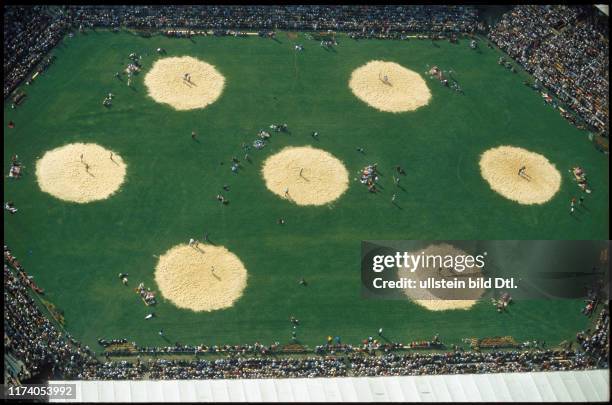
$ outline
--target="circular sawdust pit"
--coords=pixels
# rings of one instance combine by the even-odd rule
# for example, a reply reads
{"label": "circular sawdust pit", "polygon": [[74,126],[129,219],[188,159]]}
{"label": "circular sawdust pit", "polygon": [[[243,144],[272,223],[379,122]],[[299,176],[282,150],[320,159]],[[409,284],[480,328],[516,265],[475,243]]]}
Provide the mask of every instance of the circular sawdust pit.
{"label": "circular sawdust pit", "polygon": [[396,63],[374,60],[358,68],[352,72],[349,82],[349,86],[355,96],[367,104],[381,111],[397,113],[415,110],[428,104],[431,98],[431,93],[425,81],[419,74]]}
{"label": "circular sawdust pit", "polygon": [[[465,289],[442,289],[408,288],[404,290],[404,294],[417,304],[431,311],[458,310],[467,310],[474,306],[486,291],[481,288],[470,288],[466,287]],[[417,282],[431,278],[438,280],[455,280],[453,279],[464,280],[468,286],[468,277],[477,278],[483,276],[482,269],[474,265],[469,266],[466,264],[462,270],[458,265],[456,270],[450,267],[431,268],[421,264],[412,272],[406,274],[408,278],[415,280]],[[431,245],[417,252],[411,252],[412,255],[420,255],[418,254],[446,257],[450,256],[455,257],[468,255],[462,250],[449,244],[443,243],[439,244]]]}
{"label": "circular sawdust pit", "polygon": [[186,56],[182,57],[170,57],[157,60],[145,77],[144,82],[148,90],[148,94],[157,102],[167,104],[177,110],[187,110],[203,108],[213,103],[221,96],[225,83],[225,77],[212,65],[192,57]]}
{"label": "circular sawdust pit", "polygon": [[101,146],[91,143],[73,143],[46,152],[36,163],[36,175],[38,184],[42,191],[48,193],[61,200],[82,203],[87,203],[108,198],[118,190],[124,181],[126,173],[126,165],[118,154]]}
{"label": "circular sawdust pit", "polygon": [[163,297],[167,299],[180,308],[196,311],[212,311],[231,307],[242,295],[247,283],[247,271],[239,258],[224,247],[208,245],[199,243],[196,247],[182,244],[172,248],[159,258],[155,271],[155,280]]}
{"label": "circular sawdust pit", "polygon": [[326,151],[308,146],[302,147],[287,147],[270,157],[264,162],[262,172],[267,188],[275,194],[299,205],[324,205],[337,199],[347,190],[349,182],[348,172],[342,162]]}
{"label": "circular sawdust pit", "polygon": [[[486,180],[492,189],[506,198],[525,205],[534,204],[542,204],[550,200],[559,191],[561,183],[561,175],[554,165],[541,155],[521,148],[510,146],[502,146],[485,151],[480,157],[480,169],[482,177]],[[518,172],[523,168],[522,174]]]}

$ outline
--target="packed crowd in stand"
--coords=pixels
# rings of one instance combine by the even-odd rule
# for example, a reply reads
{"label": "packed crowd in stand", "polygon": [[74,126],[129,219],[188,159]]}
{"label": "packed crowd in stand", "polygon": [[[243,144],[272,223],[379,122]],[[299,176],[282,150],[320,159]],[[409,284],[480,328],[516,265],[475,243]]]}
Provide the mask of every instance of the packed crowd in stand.
{"label": "packed crowd in stand", "polygon": [[589,330],[579,332],[577,335],[577,340],[584,352],[591,355],[596,361],[597,366],[603,368],[609,368],[609,341],[610,321],[609,308],[605,308],[600,312],[595,324],[595,328],[593,332]]}
{"label": "packed crowd in stand", "polygon": [[[328,337],[327,345],[316,346],[314,354],[286,356],[278,353],[279,343],[264,345],[257,343],[250,345],[199,346],[175,345],[164,348],[142,347],[133,352],[120,353],[136,361],[100,361],[88,346],[84,346],[53,324],[42,312],[31,296],[31,290],[35,285],[8,248],[4,246],[5,353],[16,363],[23,365],[8,379],[9,383],[16,384],[48,367],[52,368],[53,379],[95,379],[108,380],[131,379],[188,379],[251,378],[407,375],[480,373],[607,368],[609,349],[609,310],[605,306],[598,314],[593,330],[578,332],[577,339],[580,350],[553,350],[540,347],[527,350],[466,351],[454,345],[444,353],[415,352],[409,349],[444,348],[436,335],[431,342],[396,343],[370,337],[364,340],[361,345],[342,344],[338,338]],[[105,348],[129,344],[126,339],[99,339],[98,343]],[[194,360],[169,360],[161,358],[166,354],[195,354]],[[223,358],[203,359],[197,354],[215,353]],[[5,361],[5,370],[12,368]],[[141,360],[141,356],[154,358]]]}
{"label": "packed crowd in stand", "polygon": [[66,33],[74,29],[99,28],[117,29],[121,27],[152,31],[168,30],[185,29],[199,31],[212,31],[217,35],[228,35],[230,31],[250,29],[260,31],[260,36],[266,36],[271,30],[326,31],[330,30],[348,32],[355,38],[394,38],[411,33],[473,32],[477,26],[477,13],[475,8],[468,6],[334,6],[330,5],[238,6],[110,6],[6,7],[4,18],[4,73],[4,97],[8,96],[32,71],[43,59],[46,53],[57,44]]}
{"label": "packed crowd in stand", "polygon": [[52,17],[42,5],[32,7],[4,7],[4,97],[8,96],[13,89],[42,62],[41,68],[45,69],[50,62],[48,58],[44,60],[46,55],[62,38],[65,32],[65,25],[63,21]]}
{"label": "packed crowd in stand", "polygon": [[254,378],[282,378],[305,377],[330,377],[347,375],[347,366],[341,359],[335,358],[311,357],[296,359],[287,358],[279,359],[267,357],[269,358],[227,358],[214,360],[183,361],[172,361],[158,360],[148,364],[146,370],[150,372],[150,379],[184,379],[188,378],[205,379]]}
{"label": "packed crowd in stand", "polygon": [[545,87],[578,114],[590,129],[608,135],[609,101],[609,40],[606,27],[598,26],[592,22],[591,13],[595,12],[592,6],[569,6],[561,5],[549,6],[519,5],[505,15],[489,34],[490,39],[534,76],[540,85]]}
{"label": "packed crowd in stand", "polygon": [[484,373],[545,371],[555,371],[591,368],[596,364],[591,357],[584,354],[566,350],[536,350],[528,351],[463,352],[459,351],[436,354],[413,353],[405,355],[389,354],[383,356],[367,357],[349,357],[352,372],[356,375],[365,376],[389,376]]}
{"label": "packed crowd in stand", "polygon": [[242,5],[237,6],[134,6],[92,7],[88,6],[68,7],[63,10],[63,15],[73,24],[82,24],[86,27],[118,27],[122,26],[141,29],[182,28],[215,30],[216,29],[294,30],[299,31],[324,31],[328,30],[348,32],[355,31],[386,33],[393,31],[418,32],[444,32],[448,31],[459,32],[472,31],[476,25],[477,13],[475,8],[470,6],[365,6],[307,5],[288,5],[266,6]]}
{"label": "packed crowd in stand", "polygon": [[[259,357],[226,357],[213,360],[202,359],[190,360],[176,360],[156,359],[145,361],[139,359],[135,362],[121,361],[109,362],[84,368],[79,379],[202,379],[267,378],[318,377],[349,376],[391,376],[516,372],[577,370],[608,367],[607,358],[607,333],[605,328],[609,326],[609,314],[602,313],[600,324],[593,336],[588,339],[593,348],[591,352],[579,352],[571,350],[547,350],[543,349],[481,352],[456,350],[443,353],[419,353],[374,355],[358,354],[297,357],[293,358],[281,358],[273,356]],[[600,342],[598,347],[592,342]]]}

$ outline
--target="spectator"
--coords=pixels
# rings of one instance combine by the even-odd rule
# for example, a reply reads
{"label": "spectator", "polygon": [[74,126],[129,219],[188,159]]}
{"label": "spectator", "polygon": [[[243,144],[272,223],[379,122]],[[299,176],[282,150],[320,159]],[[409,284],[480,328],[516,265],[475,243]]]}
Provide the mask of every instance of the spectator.
{"label": "spectator", "polygon": [[[607,27],[603,28],[590,23],[588,18],[593,6],[573,6],[559,5],[549,6],[519,5],[506,14],[489,34],[489,38],[519,63],[536,78],[536,84],[546,87],[583,119],[585,126],[606,136],[609,132],[609,61],[609,46],[607,32]],[[561,109],[561,114],[571,122],[575,122],[575,117]]]}

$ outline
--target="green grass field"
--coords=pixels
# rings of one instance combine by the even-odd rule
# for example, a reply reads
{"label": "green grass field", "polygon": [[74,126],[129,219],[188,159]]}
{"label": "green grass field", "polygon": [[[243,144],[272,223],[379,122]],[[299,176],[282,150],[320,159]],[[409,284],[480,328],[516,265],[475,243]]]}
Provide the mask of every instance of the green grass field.
{"label": "green grass field", "polygon": [[[355,41],[342,37],[336,51],[327,51],[299,35],[306,51],[297,54],[285,33],[276,42],[255,37],[175,39],[99,31],[66,38],[54,52],[58,60],[26,90],[28,99],[14,111],[5,102],[4,121],[14,120],[16,129],[5,129],[4,148],[5,176],[13,153],[27,166],[22,180],[4,182],[5,199],[14,201],[20,212],[4,217],[6,243],[46,293],[46,299],[64,311],[67,331],[95,349],[97,337],[125,337],[142,345],[166,345],[156,332],[162,327],[171,343],[265,343],[290,341],[290,314],[300,319],[299,340],[310,345],[323,343],[327,335],[338,335],[346,343],[356,343],[383,326],[388,339],[405,341],[429,338],[437,332],[445,343],[459,343],[463,337],[513,335],[517,340],[543,339],[550,345],[571,337],[589,322],[580,312],[581,301],[516,302],[508,313],[499,314],[485,301],[468,311],[429,312],[409,302],[363,300],[360,295],[360,243],[362,239],[608,239],[608,159],[593,148],[585,133],[574,128],[523,83],[523,74],[513,74],[496,64],[500,52],[481,45],[481,54],[469,49],[466,39],[455,45],[441,41],[434,47],[430,41]],[[132,287],[141,281],[157,290],[153,275],[157,255],[206,231],[214,243],[224,245],[240,258],[248,270],[248,285],[241,299],[230,309],[203,314],[180,309],[160,298],[154,321],[143,320],[150,309],[116,278],[119,272],[128,272]],[[286,146],[310,144],[328,151],[343,161],[352,175],[366,164],[378,163],[384,177],[382,193],[373,194],[353,179],[347,192],[329,207],[299,207],[268,193],[260,174],[262,160]],[[40,191],[34,173],[36,159],[48,150],[72,142],[94,142],[119,152],[129,167],[126,181],[119,192],[108,200],[83,205],[66,203]],[[390,60],[423,74],[431,64],[452,70],[466,92],[463,96],[427,78],[433,97],[429,105],[411,113],[393,114],[376,111],[354,97],[347,85],[352,70],[372,59]],[[545,155],[563,174],[561,190],[548,204],[523,207],[493,192],[479,174],[478,158],[485,149],[505,144],[519,146]],[[226,88],[218,101],[205,109],[180,112],[150,100],[143,83],[144,75],[158,57],[156,47],[164,47],[170,56],[192,55],[213,64],[226,78]],[[241,142],[252,142],[259,130],[279,121],[288,123],[291,134],[276,134],[264,149],[252,152],[253,164],[233,176],[228,161],[240,152]],[[585,203],[589,209],[569,216],[569,201],[579,190],[566,171],[575,164],[586,168],[593,191]],[[126,65],[131,51],[142,55],[143,71],[131,89],[113,76]],[[391,168],[399,163],[408,171],[397,199],[400,209],[391,205]],[[223,207],[214,198],[225,182],[231,186],[229,206]],[[101,101],[109,91],[115,95],[112,108],[104,109]],[[193,128],[199,133],[199,144],[189,138]],[[306,288],[296,283],[302,275],[310,282]],[[308,135],[315,130],[321,134],[318,141]],[[286,226],[275,224],[279,217],[285,218]]]}

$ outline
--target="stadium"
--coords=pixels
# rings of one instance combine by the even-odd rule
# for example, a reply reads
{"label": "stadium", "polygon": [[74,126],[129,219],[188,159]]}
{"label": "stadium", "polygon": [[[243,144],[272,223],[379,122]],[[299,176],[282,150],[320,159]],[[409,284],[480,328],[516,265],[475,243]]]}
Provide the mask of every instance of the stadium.
{"label": "stadium", "polygon": [[[133,401],[609,401],[609,154],[609,47],[607,6],[582,5],[454,6],[28,6],[4,5],[4,291],[5,387],[72,382],[80,388],[73,400],[96,402]],[[409,252],[454,257],[494,250],[494,241],[513,241],[517,251],[504,263],[526,282],[533,265],[532,295],[484,288],[443,299],[430,291],[415,295],[403,289],[385,297],[364,287],[366,249],[401,249],[389,241],[420,241]],[[519,241],[551,242],[550,256],[566,258],[526,264],[525,259],[544,252]],[[550,286],[581,292],[552,297]],[[595,241],[579,255],[572,249],[579,241]],[[457,276],[455,265],[438,271],[438,277]],[[542,276],[565,265],[569,274]],[[485,271],[504,275],[503,265]],[[471,264],[470,275],[482,274]]]}

